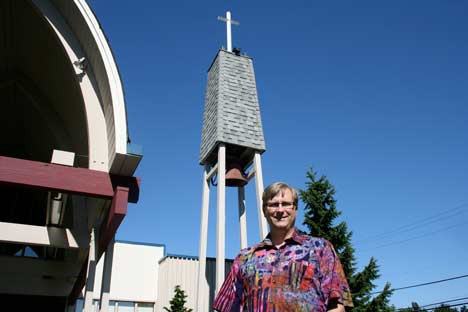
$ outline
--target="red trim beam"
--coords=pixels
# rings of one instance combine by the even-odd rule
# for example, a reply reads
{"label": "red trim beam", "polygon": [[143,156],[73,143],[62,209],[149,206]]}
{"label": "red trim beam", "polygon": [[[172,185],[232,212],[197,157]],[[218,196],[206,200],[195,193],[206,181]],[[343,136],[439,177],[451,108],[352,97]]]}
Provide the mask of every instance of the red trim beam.
{"label": "red trim beam", "polygon": [[61,192],[86,196],[110,199],[114,198],[114,190],[119,186],[123,186],[129,188],[128,200],[132,203],[137,203],[139,195],[139,182],[137,178],[112,175],[105,172],[97,171],[84,168],[77,168],[35,161],[13,158],[4,156],[0,156],[0,184],[27,187]]}
{"label": "red trim beam", "polygon": [[127,207],[129,192],[129,188],[117,186],[114,197],[112,202],[107,219],[107,221],[103,223],[100,231],[101,235],[99,243],[99,251],[103,251],[106,250],[109,243],[114,236],[117,230],[124,218],[127,212]]}
{"label": "red trim beam", "polygon": [[[4,156],[0,156],[0,185],[7,185],[39,189],[99,198],[112,199],[112,203],[106,221],[101,225],[100,238],[98,243],[98,247],[99,258],[106,248],[118,229],[127,212],[128,202],[135,203],[138,201],[139,193],[139,180],[134,177],[129,177],[113,175],[104,172],[92,170],[84,168],[77,168],[35,161],[13,158]],[[75,301],[84,285],[86,278],[87,261],[85,261],[69,298],[71,303]]]}

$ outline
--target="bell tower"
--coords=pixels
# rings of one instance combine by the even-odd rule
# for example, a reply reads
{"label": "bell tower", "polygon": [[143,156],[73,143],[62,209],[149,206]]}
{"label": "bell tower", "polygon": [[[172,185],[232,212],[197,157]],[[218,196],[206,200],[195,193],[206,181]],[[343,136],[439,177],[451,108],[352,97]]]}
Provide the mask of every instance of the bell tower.
{"label": "bell tower", "polygon": [[251,180],[255,179],[259,231],[261,241],[268,233],[266,220],[263,215],[262,207],[263,180],[262,175],[261,156],[265,149],[265,143],[262,126],[254,72],[252,58],[242,54],[239,49],[232,49],[231,36],[231,24],[240,25],[232,19],[229,10],[224,17],[217,17],[226,23],[227,35],[227,49],[220,49],[209,67],[205,99],[202,134],[199,162],[204,168],[200,236],[197,308],[199,312],[208,311],[208,302],[204,295],[208,293],[208,285],[205,277],[206,255],[208,236],[208,215],[210,192],[211,187],[216,187],[217,194],[216,233],[216,285],[215,294],[219,291],[225,276],[225,187],[236,187],[238,191],[238,201],[240,236],[240,248],[247,248],[247,230],[245,192],[245,187]]}

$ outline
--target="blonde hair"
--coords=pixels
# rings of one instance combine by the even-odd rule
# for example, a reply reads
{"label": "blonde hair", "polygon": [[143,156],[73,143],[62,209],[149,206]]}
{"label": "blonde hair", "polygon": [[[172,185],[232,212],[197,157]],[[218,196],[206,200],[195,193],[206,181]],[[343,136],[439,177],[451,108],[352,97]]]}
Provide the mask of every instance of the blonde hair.
{"label": "blonde hair", "polygon": [[285,190],[289,190],[292,194],[294,207],[297,209],[298,201],[298,195],[297,191],[294,188],[283,182],[277,182],[270,184],[264,191],[262,196],[263,206],[264,207],[266,206],[267,202],[276,196],[280,193],[281,193],[282,195]]}

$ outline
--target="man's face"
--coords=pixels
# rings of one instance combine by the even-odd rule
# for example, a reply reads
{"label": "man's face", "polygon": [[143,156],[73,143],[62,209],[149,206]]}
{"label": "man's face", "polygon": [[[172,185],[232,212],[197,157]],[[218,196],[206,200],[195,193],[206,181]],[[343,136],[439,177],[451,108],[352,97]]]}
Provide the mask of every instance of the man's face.
{"label": "man's face", "polygon": [[296,216],[296,208],[293,204],[293,197],[292,193],[288,188],[279,192],[276,196],[269,200],[267,202],[263,209],[264,214],[270,226],[272,231],[279,230],[286,231],[294,227]]}

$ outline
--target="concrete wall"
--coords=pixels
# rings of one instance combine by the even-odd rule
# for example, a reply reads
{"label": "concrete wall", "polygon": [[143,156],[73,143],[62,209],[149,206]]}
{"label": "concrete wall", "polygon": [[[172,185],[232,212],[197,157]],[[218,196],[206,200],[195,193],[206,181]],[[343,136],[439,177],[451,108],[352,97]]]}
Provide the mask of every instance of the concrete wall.
{"label": "concrete wall", "polygon": [[[114,248],[114,253],[110,293],[110,300],[120,301],[143,302],[156,302],[158,291],[158,280],[159,262],[164,256],[164,246],[124,242],[116,241]],[[99,299],[101,289],[101,285],[104,257],[102,257],[98,263],[96,271],[94,298]]]}
{"label": "concrete wall", "polygon": [[[111,311],[113,311],[114,301],[118,303],[120,312],[120,305],[129,304],[133,307],[135,303],[155,303],[154,312],[164,311],[164,307],[170,307],[169,301],[173,298],[175,285],[180,285],[188,297],[186,307],[195,310],[197,290],[198,258],[190,256],[170,255],[164,256],[165,246],[117,241],[114,247],[114,259],[112,269],[112,275],[110,291]],[[207,258],[206,267],[206,289],[202,296],[203,309],[198,312],[212,311],[211,308],[214,298],[216,263],[214,258]],[[94,292],[94,300],[99,300],[103,268],[104,258],[103,256],[97,264]],[[232,260],[226,260],[225,272],[226,276],[232,265]],[[81,300],[73,311],[81,311],[83,304]],[[139,307],[134,311],[141,311]]]}

